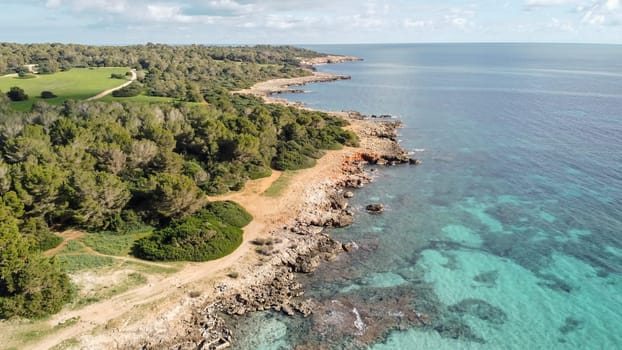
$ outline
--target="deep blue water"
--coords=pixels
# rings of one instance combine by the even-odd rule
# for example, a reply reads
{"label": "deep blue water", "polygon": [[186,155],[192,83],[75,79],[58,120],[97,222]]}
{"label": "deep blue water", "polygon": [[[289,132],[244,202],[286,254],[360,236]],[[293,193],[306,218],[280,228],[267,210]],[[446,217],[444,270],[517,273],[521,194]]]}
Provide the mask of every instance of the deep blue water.
{"label": "deep blue water", "polygon": [[[363,57],[366,61],[323,66],[319,70],[352,75],[351,80],[305,86],[308,93],[287,96],[317,109],[355,110],[368,114],[394,114],[406,124],[401,133],[402,145],[424,161],[422,166],[381,168],[376,182],[357,192],[353,204],[357,212],[354,226],[331,232],[338,240],[359,242],[360,250],[333,264],[327,264],[304,280],[309,295],[321,301],[350,300],[353,305],[382,296],[406,295],[413,300],[406,308],[433,315],[432,324],[387,332],[371,349],[622,349],[622,110],[622,46],[527,44],[425,44],[421,45],[366,45],[310,47],[319,51]],[[312,339],[321,341],[327,348],[360,348],[358,336],[333,338],[314,329],[312,320],[287,318],[267,313],[251,316],[241,327],[242,348],[287,349]],[[366,203],[383,202],[387,209],[381,216],[368,215],[362,209]]]}

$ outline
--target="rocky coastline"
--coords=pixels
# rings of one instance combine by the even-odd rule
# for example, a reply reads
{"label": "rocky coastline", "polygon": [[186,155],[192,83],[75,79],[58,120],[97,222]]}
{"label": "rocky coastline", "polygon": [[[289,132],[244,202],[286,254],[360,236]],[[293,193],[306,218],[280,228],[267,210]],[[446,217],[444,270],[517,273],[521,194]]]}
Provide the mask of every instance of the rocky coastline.
{"label": "rocky coastline", "polygon": [[350,121],[349,128],[358,134],[361,146],[343,159],[339,178],[325,180],[308,188],[304,206],[289,224],[269,232],[266,238],[252,242],[257,246],[256,253],[261,256],[258,264],[240,272],[241,276],[220,282],[199,307],[194,308],[191,316],[185,320],[183,327],[175,328],[184,331],[177,334],[168,333],[143,339],[138,343],[128,344],[128,349],[139,345],[144,349],[224,349],[236,343],[225,318],[238,316],[257,311],[273,310],[291,316],[307,317],[325,306],[319,305],[313,300],[305,297],[296,276],[313,272],[321,263],[333,260],[340,254],[355,252],[358,246],[353,242],[340,243],[324,232],[324,228],[349,226],[352,222],[354,213],[348,205],[348,199],[353,196],[352,189],[360,188],[372,180],[368,165],[373,164],[384,166],[415,164],[397,142],[397,131],[402,124],[398,121],[377,120],[354,112],[338,112],[340,116]]}
{"label": "rocky coastline", "polygon": [[[192,312],[166,324],[166,330],[147,330],[142,338],[127,339],[116,344],[118,349],[223,349],[236,345],[232,330],[227,320],[253,312],[271,310],[295,317],[308,317],[326,306],[306,297],[296,276],[313,272],[321,263],[336,259],[341,254],[355,253],[358,246],[353,242],[338,242],[323,231],[327,228],[349,226],[353,221],[354,213],[347,202],[354,194],[352,190],[363,186],[373,180],[368,165],[389,166],[402,164],[406,166],[419,165],[419,161],[410,157],[397,141],[398,129],[402,126],[401,122],[390,118],[377,118],[350,111],[339,112],[330,112],[349,121],[348,128],[359,136],[360,146],[352,149],[344,156],[337,176],[324,179],[307,187],[303,204],[289,223],[268,232],[266,236],[251,242],[256,246],[255,253],[260,257],[255,264],[238,268],[234,274],[216,284],[214,289],[193,297],[186,308]],[[293,85],[301,85],[300,77],[285,81],[279,79],[258,87],[249,93],[263,97],[269,103],[284,103],[270,96]],[[330,81],[344,78],[315,72],[313,76],[307,77],[305,82]],[[414,315],[407,315],[409,319],[423,322]],[[371,333],[381,336],[384,331],[378,330]],[[375,340],[371,335],[369,341]]]}

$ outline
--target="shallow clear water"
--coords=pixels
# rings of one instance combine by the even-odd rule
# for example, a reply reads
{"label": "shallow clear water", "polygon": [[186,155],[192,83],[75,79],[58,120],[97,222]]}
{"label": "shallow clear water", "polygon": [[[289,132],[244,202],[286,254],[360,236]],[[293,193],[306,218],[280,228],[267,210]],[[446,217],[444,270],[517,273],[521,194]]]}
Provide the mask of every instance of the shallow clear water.
{"label": "shallow clear water", "polygon": [[[367,312],[395,313],[413,311],[430,316],[427,325],[387,326],[372,344],[358,336],[332,335],[311,319],[289,318],[271,313],[259,313],[240,321],[238,335],[241,349],[288,349],[298,345],[321,344],[329,348],[411,349],[622,349],[622,108],[622,46],[519,44],[442,44],[436,45],[366,45],[310,47],[320,51],[364,57],[364,62],[322,66],[319,70],[352,75],[352,80],[305,86],[308,93],[287,96],[315,108],[399,115],[406,125],[401,131],[402,144],[424,162],[420,167],[381,168],[376,182],[357,192],[352,204],[358,210],[354,226],[331,232],[338,240],[358,242],[361,248],[303,278],[309,295],[322,302],[344,303],[362,312],[372,303],[383,306]],[[387,211],[378,217],[366,214],[362,208],[370,202],[384,202]],[[365,323],[366,330],[378,326]],[[387,302],[398,299],[399,306]]]}

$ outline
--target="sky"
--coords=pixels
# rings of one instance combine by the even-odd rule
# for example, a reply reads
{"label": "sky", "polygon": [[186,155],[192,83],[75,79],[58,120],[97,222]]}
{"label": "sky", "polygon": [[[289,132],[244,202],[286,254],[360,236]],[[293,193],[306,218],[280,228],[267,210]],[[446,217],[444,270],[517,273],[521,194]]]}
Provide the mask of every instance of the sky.
{"label": "sky", "polygon": [[368,0],[155,0],[0,0],[0,42],[15,42],[26,43],[53,42],[95,44],[139,44],[147,42],[177,44],[323,44],[370,43],[469,42],[537,42],[622,43],[622,0],[526,0],[504,1],[483,0],[479,1],[387,0],[382,1]]}

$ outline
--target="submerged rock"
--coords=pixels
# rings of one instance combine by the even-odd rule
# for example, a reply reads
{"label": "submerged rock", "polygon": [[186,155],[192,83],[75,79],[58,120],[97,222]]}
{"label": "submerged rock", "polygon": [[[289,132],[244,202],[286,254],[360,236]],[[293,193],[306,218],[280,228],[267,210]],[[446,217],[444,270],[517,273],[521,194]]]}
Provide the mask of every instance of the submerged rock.
{"label": "submerged rock", "polygon": [[496,325],[501,325],[505,323],[508,318],[506,313],[500,308],[492,305],[483,300],[470,298],[467,298],[449,307],[448,310],[459,314],[467,314]]}
{"label": "submerged rock", "polygon": [[350,252],[359,248],[359,247],[355,242],[351,241],[343,244],[342,245],[343,250],[347,252]]}
{"label": "submerged rock", "polygon": [[374,203],[376,204],[370,204],[366,206],[366,209],[368,212],[376,214],[381,213],[384,211],[384,205],[379,203]]}

